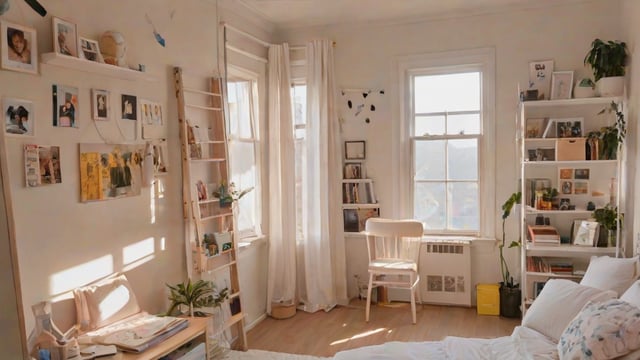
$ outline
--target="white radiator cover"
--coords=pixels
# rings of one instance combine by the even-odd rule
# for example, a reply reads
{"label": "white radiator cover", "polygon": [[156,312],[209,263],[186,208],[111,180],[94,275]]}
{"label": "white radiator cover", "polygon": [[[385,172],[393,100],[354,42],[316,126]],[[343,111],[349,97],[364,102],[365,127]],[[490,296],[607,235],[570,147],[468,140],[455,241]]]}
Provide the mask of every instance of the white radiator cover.
{"label": "white radiator cover", "polygon": [[[471,240],[434,240],[428,239],[421,244],[418,268],[420,276],[419,291],[423,303],[452,305],[471,306]],[[395,289],[389,289],[389,301],[410,301],[410,295],[407,290]]]}

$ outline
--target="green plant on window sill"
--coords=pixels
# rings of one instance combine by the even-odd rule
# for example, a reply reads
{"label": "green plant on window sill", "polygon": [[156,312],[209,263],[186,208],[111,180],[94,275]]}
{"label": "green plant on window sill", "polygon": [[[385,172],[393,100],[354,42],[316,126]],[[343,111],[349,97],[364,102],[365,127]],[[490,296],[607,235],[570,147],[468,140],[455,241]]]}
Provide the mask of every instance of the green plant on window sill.
{"label": "green plant on window sill", "polygon": [[[502,285],[509,288],[515,288],[519,287],[519,284],[515,284],[508,267],[508,265],[504,256],[504,249],[506,245],[506,232],[505,228],[506,220],[510,215],[512,210],[515,205],[521,203],[521,192],[515,192],[506,200],[502,206],[503,213],[502,216],[502,241],[499,247],[499,252],[500,264],[502,279]],[[508,246],[508,248],[512,248],[521,246],[521,238],[517,241],[512,241]]]}
{"label": "green plant on window sill", "polygon": [[189,279],[185,282],[174,285],[165,284],[170,290],[170,294],[168,298],[171,302],[170,306],[165,315],[169,316],[174,315],[174,312],[184,306],[188,307],[188,313],[191,317],[195,316],[200,317],[211,315],[204,311],[195,309],[219,307],[228,297],[228,287],[218,291],[212,281],[199,280],[194,283]]}
{"label": "green plant on window sill", "polygon": [[213,191],[213,196],[219,199],[220,205],[222,207],[226,207],[230,206],[233,202],[238,200],[248,193],[254,189],[254,186],[243,190],[235,190],[235,183],[231,182],[227,187],[226,181],[222,181],[220,185],[217,190]]}

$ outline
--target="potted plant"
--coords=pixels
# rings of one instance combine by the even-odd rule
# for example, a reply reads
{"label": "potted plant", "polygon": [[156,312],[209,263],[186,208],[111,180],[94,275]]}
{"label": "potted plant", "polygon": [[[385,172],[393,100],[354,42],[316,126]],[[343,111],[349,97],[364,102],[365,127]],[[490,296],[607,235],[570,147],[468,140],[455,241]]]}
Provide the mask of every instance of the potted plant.
{"label": "potted plant", "polygon": [[594,97],[596,93],[595,94],[595,89],[596,85],[591,78],[583,78],[578,82],[577,82],[573,92],[574,98],[585,98]]}
{"label": "potted plant", "polygon": [[[521,192],[515,192],[509,197],[502,206],[503,213],[502,216],[502,241],[499,247],[499,255],[502,280],[500,284],[500,314],[505,317],[515,318],[519,318],[521,315],[520,307],[521,303],[521,294],[519,284],[515,283],[513,277],[509,270],[508,264],[504,256],[504,252],[506,244],[506,232],[505,228],[506,220],[509,216],[515,204],[521,203]],[[520,239],[516,241],[509,242],[508,248],[519,247],[521,244]]]}
{"label": "potted plant", "polygon": [[235,189],[235,183],[231,182],[227,187],[226,181],[222,181],[218,189],[213,192],[213,196],[219,199],[220,207],[229,207],[233,202],[238,200],[251,191],[254,188],[252,187],[240,191]]}
{"label": "potted plant", "polygon": [[596,83],[596,89],[600,96],[621,96],[624,90],[624,83],[625,67],[627,59],[627,47],[625,42],[615,41],[606,41],[596,38],[591,44],[591,48],[587,53],[584,59],[584,65],[591,65]]}
{"label": "potted plant", "polygon": [[608,204],[603,208],[599,208],[593,211],[592,215],[595,220],[599,223],[602,229],[606,230],[606,237],[599,237],[598,245],[603,247],[607,246],[611,247],[616,245],[616,234],[618,227],[618,222],[622,227],[622,216],[619,216],[617,208]]}
{"label": "potted plant", "polygon": [[603,127],[598,131],[592,131],[587,135],[590,145],[593,141],[597,141],[597,146],[592,146],[591,152],[596,152],[598,156],[597,159],[604,160],[615,160],[617,157],[617,152],[619,148],[624,142],[627,133],[625,117],[622,111],[622,105],[612,101],[608,106],[597,114],[614,113],[616,117],[616,122],[612,125]]}
{"label": "potted plant", "polygon": [[165,315],[172,316],[177,309],[181,313],[181,307],[184,306],[188,307],[188,312],[189,316],[197,316],[201,317],[211,315],[201,309],[219,307],[228,297],[228,288],[217,291],[215,286],[211,281],[199,280],[193,284],[189,278],[187,281],[176,285],[165,284],[170,290],[169,300],[172,301],[169,308]]}

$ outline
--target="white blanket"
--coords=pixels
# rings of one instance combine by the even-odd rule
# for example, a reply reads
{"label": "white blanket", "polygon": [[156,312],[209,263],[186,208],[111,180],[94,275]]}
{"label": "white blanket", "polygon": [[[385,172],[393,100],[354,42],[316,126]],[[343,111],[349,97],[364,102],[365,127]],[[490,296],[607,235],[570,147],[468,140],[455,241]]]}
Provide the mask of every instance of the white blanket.
{"label": "white blanket", "polygon": [[339,360],[371,359],[378,360],[391,360],[404,359],[408,360],[421,359],[465,359],[494,360],[499,359],[503,360],[520,359],[535,360],[558,359],[556,348],[557,344],[548,338],[534,330],[524,327],[516,327],[512,335],[491,339],[448,337],[441,341],[417,342],[393,342],[337,352],[334,359]]}

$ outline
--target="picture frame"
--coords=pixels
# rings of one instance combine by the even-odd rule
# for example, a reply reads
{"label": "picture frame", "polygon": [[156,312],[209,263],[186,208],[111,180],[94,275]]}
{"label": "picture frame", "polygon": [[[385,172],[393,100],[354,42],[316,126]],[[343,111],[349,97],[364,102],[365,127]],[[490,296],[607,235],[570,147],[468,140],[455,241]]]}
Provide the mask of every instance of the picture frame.
{"label": "picture frame", "polygon": [[546,126],[547,118],[530,118],[526,119],[525,130],[525,138],[541,138]]}
{"label": "picture frame", "polygon": [[79,42],[78,46],[79,50],[78,55],[79,53],[79,58],[91,61],[100,63],[104,63],[104,60],[100,51],[98,41],[82,37],[79,37]]}
{"label": "picture frame", "polygon": [[559,118],[557,119],[552,119],[555,125],[556,133],[556,138],[570,138],[583,137],[584,131],[584,118]]}
{"label": "picture frame", "polygon": [[554,71],[552,74],[551,97],[552,100],[561,99],[572,99],[573,81],[574,71]]}
{"label": "picture frame", "polygon": [[599,223],[595,221],[583,220],[574,220],[573,241],[573,245],[582,246],[594,246],[595,242],[598,238],[599,227]]}
{"label": "picture frame", "polygon": [[132,120],[137,121],[137,97],[133,95],[121,94],[121,118],[124,120]]}
{"label": "picture frame", "polygon": [[580,168],[582,169],[575,169],[574,172],[574,178],[578,180],[589,180],[590,176],[590,169],[584,169]]}
{"label": "picture frame", "polygon": [[60,153],[60,146],[41,146],[34,144],[24,144],[25,170],[25,183],[26,187],[35,187],[43,185],[62,183]]}
{"label": "picture frame", "polygon": [[547,100],[550,98],[551,80],[554,64],[554,60],[541,60],[539,61],[533,61],[529,63],[529,82],[528,91],[533,90],[537,90],[537,100]]}
{"label": "picture frame", "polygon": [[366,152],[365,141],[345,141],[345,159],[359,159],[364,160],[366,157]]}
{"label": "picture frame", "polygon": [[111,109],[110,111],[110,92],[106,90],[95,89],[91,89],[92,114],[92,118],[97,121],[108,121],[110,118]]}
{"label": "picture frame", "polygon": [[78,57],[78,48],[77,25],[68,21],[54,16],[52,19],[54,49],[55,53],[68,56]]}
{"label": "picture frame", "polygon": [[2,112],[5,116],[4,123],[4,132],[5,136],[35,136],[35,115],[33,102],[28,100],[11,98],[2,98]]}
{"label": "picture frame", "polygon": [[360,162],[347,162],[344,166],[344,179],[363,179],[364,177],[362,163]]}
{"label": "picture frame", "polygon": [[0,21],[0,61],[2,69],[34,74],[38,74],[38,62],[37,31],[33,28],[11,23],[6,21]]}
{"label": "picture frame", "polygon": [[79,104],[78,94],[79,92],[77,87],[53,84],[52,87],[52,99],[54,112],[53,113],[53,127],[69,127],[78,128],[77,116],[79,113],[78,103]]}

